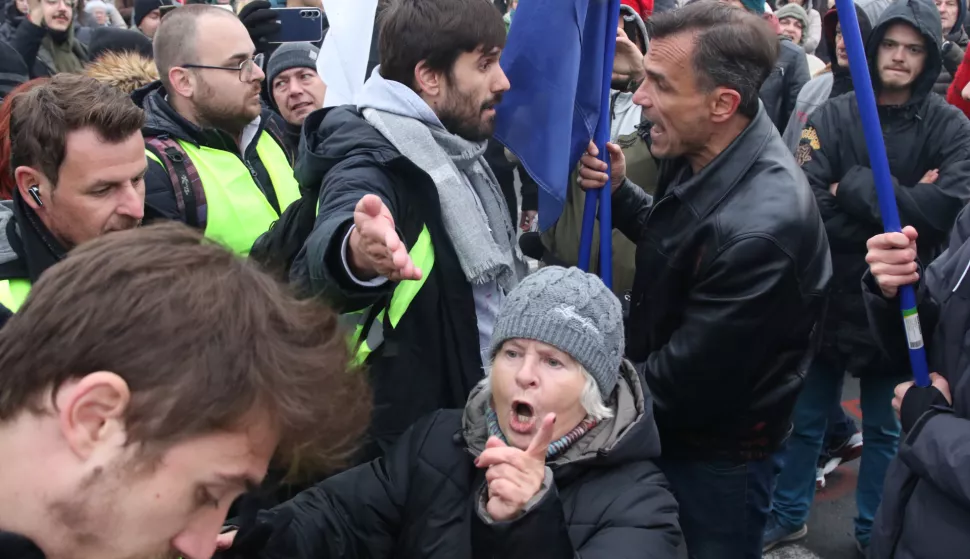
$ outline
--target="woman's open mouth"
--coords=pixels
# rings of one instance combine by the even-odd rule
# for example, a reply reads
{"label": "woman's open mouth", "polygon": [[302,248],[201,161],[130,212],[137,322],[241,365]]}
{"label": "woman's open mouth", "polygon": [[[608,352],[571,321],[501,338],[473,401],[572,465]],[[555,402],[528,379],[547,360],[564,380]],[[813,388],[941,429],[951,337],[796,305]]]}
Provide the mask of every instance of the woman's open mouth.
{"label": "woman's open mouth", "polygon": [[511,405],[509,426],[512,431],[521,434],[531,434],[536,426],[536,416],[535,411],[532,405],[526,402],[519,400],[514,400]]}

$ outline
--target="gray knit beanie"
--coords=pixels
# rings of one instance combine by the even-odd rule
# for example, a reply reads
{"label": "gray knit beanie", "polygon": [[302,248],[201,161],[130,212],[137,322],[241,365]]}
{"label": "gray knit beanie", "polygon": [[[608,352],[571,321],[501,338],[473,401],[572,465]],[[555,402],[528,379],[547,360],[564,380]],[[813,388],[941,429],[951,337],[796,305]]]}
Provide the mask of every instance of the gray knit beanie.
{"label": "gray knit beanie", "polygon": [[776,10],[775,15],[778,20],[785,18],[793,18],[799,20],[802,26],[803,31],[801,41],[797,44],[802,45],[808,37],[809,19],[807,12],[800,5],[793,3],[788,3]]}
{"label": "gray knit beanie", "polygon": [[541,269],[523,280],[510,293],[504,302],[494,327],[491,343],[491,356],[495,355],[506,340],[520,338],[534,340],[551,345],[568,354],[580,363],[595,380],[604,398],[610,397],[617,383],[624,347],[624,336],[620,302],[597,276],[583,272],[579,269],[550,266]]}
{"label": "gray knit beanie", "polygon": [[281,73],[289,69],[301,67],[310,68],[316,71],[319,51],[314,45],[308,42],[298,42],[294,43],[285,43],[278,47],[268,60],[266,70],[267,83],[271,89],[273,80]]}

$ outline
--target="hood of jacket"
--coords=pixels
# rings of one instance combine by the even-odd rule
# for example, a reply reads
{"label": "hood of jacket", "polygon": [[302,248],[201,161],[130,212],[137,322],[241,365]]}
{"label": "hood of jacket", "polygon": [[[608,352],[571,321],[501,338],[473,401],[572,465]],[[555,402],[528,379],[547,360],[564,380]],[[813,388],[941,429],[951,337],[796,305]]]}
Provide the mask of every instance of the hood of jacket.
{"label": "hood of jacket", "polygon": [[10,25],[14,30],[26,16],[17,9],[15,0],[11,0],[5,11],[4,25]]}
{"label": "hood of jacket", "polygon": [[901,22],[909,24],[919,31],[926,41],[926,57],[923,69],[912,85],[912,95],[906,105],[912,105],[923,101],[931,91],[942,69],[941,43],[943,34],[939,12],[933,3],[922,0],[897,0],[882,13],[869,38],[866,43],[866,49],[873,86],[877,93],[881,87],[878,65],[878,49],[888,28],[894,24]]}
{"label": "hood of jacket", "polygon": [[86,75],[122,91],[130,95],[139,89],[159,80],[157,68],[153,61],[135,52],[127,51],[125,52],[105,52],[96,60],[88,65],[85,70]]}
{"label": "hood of jacket", "polygon": [[396,81],[384,79],[378,67],[367,80],[361,90],[358,98],[357,107],[361,112],[369,108],[417,120],[431,127],[446,130],[440,120],[428,104],[416,93],[409,87],[402,83]]}
{"label": "hood of jacket", "polygon": [[[825,13],[822,19],[822,39],[826,44],[830,55],[832,71],[836,74],[849,74],[849,68],[843,67],[838,63],[836,53],[836,32],[839,22],[838,11],[834,8]],[[869,14],[858,2],[855,6],[856,13],[859,23],[863,44],[867,44],[872,31],[872,22],[876,19],[871,19]],[[878,17],[877,13],[874,17]]]}
{"label": "hood of jacket", "polygon": [[[167,93],[159,80],[134,91],[131,96],[136,105],[145,111],[145,125],[142,132],[146,137],[167,135],[171,138],[187,141],[197,145],[239,154],[240,149],[235,139],[229,134],[221,130],[200,127],[181,116],[166,99]],[[277,118],[270,110],[264,107],[259,118],[260,122],[254,138],[258,136],[266,126],[270,119]]]}
{"label": "hood of jacket", "polygon": [[394,159],[403,157],[384,136],[364,120],[356,108],[350,105],[320,109],[308,115],[304,122],[300,144],[300,151],[294,171],[297,181],[302,185],[321,185],[324,177],[332,168],[346,159],[357,156],[366,156],[385,164]]}
{"label": "hood of jacket", "polygon": [[958,8],[958,12],[956,21],[952,27],[946,31],[946,39],[953,42],[958,43],[962,47],[966,46],[968,38],[964,28],[964,24],[967,16],[967,0],[956,0]]}
{"label": "hood of jacket", "polygon": [[[631,363],[625,359],[621,364],[620,377],[610,405],[615,417],[600,423],[577,441],[562,454],[548,464],[559,478],[562,469],[572,466],[590,467],[613,466],[628,463],[654,459],[660,456],[660,439],[653,416],[653,406],[646,396],[639,377]],[[471,393],[465,408],[462,423],[462,434],[469,452],[476,457],[484,450],[488,435],[486,416],[491,396],[480,383]]]}

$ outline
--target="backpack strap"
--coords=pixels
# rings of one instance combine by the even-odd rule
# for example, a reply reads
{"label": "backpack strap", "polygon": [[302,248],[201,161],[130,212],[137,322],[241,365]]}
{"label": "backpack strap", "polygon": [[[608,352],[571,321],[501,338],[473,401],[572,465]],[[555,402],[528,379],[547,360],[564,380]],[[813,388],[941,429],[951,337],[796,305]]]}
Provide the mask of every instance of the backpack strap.
{"label": "backpack strap", "polygon": [[146,145],[156,156],[168,173],[171,179],[178,209],[187,224],[193,227],[204,230],[207,223],[207,210],[205,194],[195,165],[180,144],[166,135],[145,138]]}
{"label": "backpack strap", "polygon": [[289,164],[292,168],[295,164],[296,154],[290,152],[284,139],[286,137],[285,132],[281,126],[280,122],[274,117],[266,118],[266,122],[264,129],[276,142],[287,156]]}

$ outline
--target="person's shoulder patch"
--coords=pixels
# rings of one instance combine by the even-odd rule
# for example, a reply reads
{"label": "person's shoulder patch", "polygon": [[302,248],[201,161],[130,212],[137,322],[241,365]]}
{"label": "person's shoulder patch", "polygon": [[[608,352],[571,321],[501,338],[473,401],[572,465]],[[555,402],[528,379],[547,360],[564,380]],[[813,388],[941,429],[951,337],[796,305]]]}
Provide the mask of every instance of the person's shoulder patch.
{"label": "person's shoulder patch", "polygon": [[820,149],[820,144],[817,132],[813,127],[810,126],[803,129],[800,138],[801,142],[800,143],[809,145],[811,149],[816,150]]}

